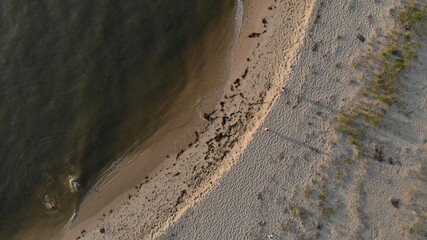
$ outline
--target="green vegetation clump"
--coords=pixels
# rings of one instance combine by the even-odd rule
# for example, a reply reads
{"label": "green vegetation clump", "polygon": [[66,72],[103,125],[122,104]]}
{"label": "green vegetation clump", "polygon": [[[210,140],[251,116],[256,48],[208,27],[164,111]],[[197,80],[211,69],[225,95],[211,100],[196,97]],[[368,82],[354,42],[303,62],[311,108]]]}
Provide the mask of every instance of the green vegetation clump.
{"label": "green vegetation clump", "polygon": [[350,159],[352,158],[347,157],[344,161],[345,164],[350,165],[352,160]]}
{"label": "green vegetation clump", "polygon": [[386,41],[381,43],[383,47],[379,47],[370,55],[364,57],[366,61],[361,67],[358,63],[357,68],[363,67],[369,75],[363,77],[363,85],[359,93],[360,99],[349,109],[339,115],[336,130],[344,135],[350,144],[359,149],[360,145],[360,141],[366,134],[366,125],[372,129],[376,129],[388,109],[394,104],[401,102],[401,90],[405,86],[401,79],[403,70],[404,72],[416,58],[415,53],[419,45],[416,41],[416,36],[420,37],[427,34],[427,27],[426,23],[427,15],[427,3],[422,4],[411,1],[404,5],[397,15],[396,27],[386,37]]}
{"label": "green vegetation clump", "polygon": [[314,190],[310,188],[306,188],[304,191],[304,195],[306,198],[310,198],[314,192]]}
{"label": "green vegetation clump", "polygon": [[323,187],[320,191],[319,195],[319,199],[321,202],[325,202],[329,194],[329,193],[328,189],[324,188]]}
{"label": "green vegetation clump", "polygon": [[296,217],[298,216],[299,217],[303,220],[305,220],[312,217],[314,215],[311,212],[299,205],[296,205],[293,209],[293,216]]}
{"label": "green vegetation clump", "polygon": [[422,9],[416,2],[412,1],[411,1],[404,6],[404,10],[399,13],[398,16],[399,23],[404,26],[409,24],[410,25],[414,25],[424,19],[426,15],[425,6]]}
{"label": "green vegetation clump", "polygon": [[322,206],[321,211],[322,216],[327,217],[329,217],[335,213],[336,213],[336,208],[332,207],[323,207]]}

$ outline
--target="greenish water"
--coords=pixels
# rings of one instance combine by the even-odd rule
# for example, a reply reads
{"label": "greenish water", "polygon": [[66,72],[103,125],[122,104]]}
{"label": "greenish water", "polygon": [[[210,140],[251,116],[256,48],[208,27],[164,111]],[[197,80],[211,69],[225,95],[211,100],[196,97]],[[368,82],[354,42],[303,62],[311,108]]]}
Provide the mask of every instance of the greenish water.
{"label": "greenish water", "polygon": [[[71,1],[49,0],[2,0],[0,7],[0,239],[8,239],[24,229],[46,228],[65,223],[70,217],[79,199],[96,181],[102,172],[127,151],[138,146],[158,128],[159,119],[188,81],[202,81],[189,78],[188,61],[186,57],[192,54],[192,49],[199,44],[206,32],[230,23],[230,19],[224,19],[234,8],[234,1],[228,0],[181,1],[167,0],[121,0],[75,0]],[[70,175],[79,179],[83,190],[78,193],[71,192],[68,185]],[[49,209],[45,202],[54,202],[55,206]]]}

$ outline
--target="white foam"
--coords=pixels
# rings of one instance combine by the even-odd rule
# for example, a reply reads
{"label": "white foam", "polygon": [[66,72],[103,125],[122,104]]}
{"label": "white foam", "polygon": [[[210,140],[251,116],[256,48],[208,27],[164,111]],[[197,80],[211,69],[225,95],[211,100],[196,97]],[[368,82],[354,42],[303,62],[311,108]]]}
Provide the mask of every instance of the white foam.
{"label": "white foam", "polygon": [[235,42],[239,34],[241,30],[243,19],[244,7],[243,0],[236,0],[235,17],[235,26],[236,24],[235,33]]}
{"label": "white foam", "polygon": [[236,47],[239,34],[240,34],[243,23],[244,5],[243,0],[236,0],[235,3],[234,20],[235,27],[233,36],[233,40],[231,45],[230,54],[227,61],[228,63],[229,73],[231,70],[231,65],[234,58],[235,49]]}

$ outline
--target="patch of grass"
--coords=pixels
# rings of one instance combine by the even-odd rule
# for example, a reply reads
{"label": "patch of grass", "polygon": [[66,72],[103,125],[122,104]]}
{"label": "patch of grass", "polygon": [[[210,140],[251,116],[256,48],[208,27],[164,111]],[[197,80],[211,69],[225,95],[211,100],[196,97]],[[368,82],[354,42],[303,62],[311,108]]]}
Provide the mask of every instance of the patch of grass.
{"label": "patch of grass", "polygon": [[348,173],[343,171],[344,172],[340,172],[338,170],[335,174],[335,178],[338,180],[344,180],[347,176],[348,178]]}
{"label": "patch of grass", "polygon": [[342,114],[338,119],[338,124],[335,129],[339,132],[340,132],[348,136],[348,142],[353,145],[357,148],[359,146],[359,142],[364,135],[364,133],[360,128],[360,127],[356,125],[355,121],[355,117],[348,114]]}
{"label": "patch of grass", "polygon": [[397,47],[398,46],[394,44],[390,46],[382,51],[381,54],[384,57],[388,56],[386,55],[394,54],[398,54],[399,52]]}
{"label": "patch of grass", "polygon": [[413,238],[414,239],[424,239],[423,236],[424,238],[427,234],[426,222],[423,223],[422,221],[417,221],[409,227],[404,228]]}
{"label": "patch of grass", "polygon": [[359,150],[361,140],[366,134],[366,125],[372,129],[376,129],[383,118],[387,110],[394,104],[401,102],[401,89],[405,87],[401,79],[401,75],[416,58],[415,54],[420,45],[416,41],[415,36],[421,36],[427,34],[426,19],[427,21],[427,3],[421,4],[415,1],[408,1],[397,14],[397,26],[385,37],[385,41],[381,41],[381,46],[376,46],[372,45],[371,52],[366,55],[362,65],[353,62],[353,68],[362,68],[366,70],[367,74],[361,81],[362,87],[358,94],[360,97],[351,107],[339,115],[336,127],[336,131],[342,133],[349,143]]}
{"label": "patch of grass", "polygon": [[313,189],[306,187],[308,188],[305,188],[304,192],[304,196],[307,198],[309,198],[313,195],[314,191]]}
{"label": "patch of grass", "polygon": [[295,217],[299,217],[300,219],[305,220],[312,217],[314,215],[311,212],[299,205],[295,205],[292,211],[292,215]]}
{"label": "patch of grass", "polygon": [[328,177],[326,176],[321,176],[320,180],[323,184],[324,183],[328,181]]}
{"label": "patch of grass", "polygon": [[425,183],[427,182],[427,167],[425,166],[422,167],[417,171],[415,173],[416,178],[421,181]]}
{"label": "patch of grass", "polygon": [[352,62],[351,66],[355,69],[357,69],[362,65],[358,62]]}
{"label": "patch of grass", "polygon": [[350,165],[352,161],[351,158],[347,157],[344,161],[345,164]]}
{"label": "patch of grass", "polygon": [[403,11],[399,12],[398,16],[398,20],[400,24],[404,26],[409,25],[413,25],[417,23],[424,19],[426,15],[425,10],[425,6],[424,8],[420,6],[421,5],[413,1],[412,1],[407,4],[404,7]]}
{"label": "patch of grass", "polygon": [[321,215],[324,217],[328,218],[332,215],[335,214],[337,209],[335,207],[331,207],[329,206],[327,207],[322,207],[321,210]]}
{"label": "patch of grass", "polygon": [[319,196],[318,197],[321,202],[325,202],[328,196],[329,196],[329,192],[327,188],[323,187],[322,187],[319,193]]}

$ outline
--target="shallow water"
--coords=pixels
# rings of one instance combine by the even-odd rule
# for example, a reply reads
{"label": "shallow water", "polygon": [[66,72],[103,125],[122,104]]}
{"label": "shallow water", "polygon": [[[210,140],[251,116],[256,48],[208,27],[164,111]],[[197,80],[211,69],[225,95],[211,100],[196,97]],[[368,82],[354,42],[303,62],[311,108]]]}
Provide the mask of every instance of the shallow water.
{"label": "shallow water", "polygon": [[[43,229],[62,224],[70,217],[80,195],[88,191],[105,169],[125,153],[140,146],[159,126],[162,117],[183,88],[190,82],[204,80],[191,78],[198,65],[207,62],[193,54],[206,34],[213,34],[224,24],[230,24],[229,13],[234,9],[234,2],[229,0],[180,1],[166,0],[148,1],[81,0],[71,1],[49,0],[30,1],[18,0],[4,0],[0,5],[0,176],[0,239],[12,238],[18,232],[39,228]],[[79,192],[72,192],[69,188],[70,175],[77,177],[83,189]]]}

